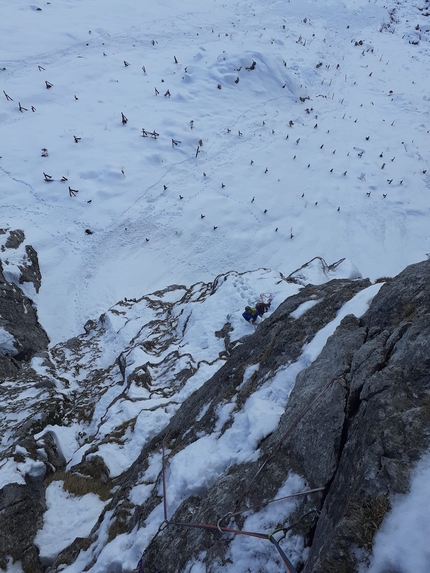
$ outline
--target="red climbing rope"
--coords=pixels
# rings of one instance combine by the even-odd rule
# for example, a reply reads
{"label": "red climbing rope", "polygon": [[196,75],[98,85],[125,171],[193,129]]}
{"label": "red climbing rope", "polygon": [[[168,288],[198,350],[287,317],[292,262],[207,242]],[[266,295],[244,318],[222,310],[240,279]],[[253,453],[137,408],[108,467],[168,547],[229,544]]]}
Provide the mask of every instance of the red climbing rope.
{"label": "red climbing rope", "polygon": [[234,511],[236,512],[239,505],[251,486],[268,463],[272,458],[283,442],[292,432],[304,416],[314,405],[328,389],[332,385],[335,380],[344,380],[343,377],[333,377],[313,400],[301,411],[275,445],[271,452],[243,491],[240,496],[236,501]]}
{"label": "red climbing rope", "polygon": [[[268,540],[274,544],[279,554],[289,573],[298,573],[280,546],[274,535],[281,531],[285,532],[284,528],[277,529],[269,534],[254,532],[239,530],[221,526],[220,523],[223,518],[219,520],[217,525],[213,525],[198,523],[193,523],[175,522],[168,519],[167,505],[165,461],[165,441],[168,435],[167,433],[163,440],[162,449],[162,470],[163,492],[164,521],[160,526],[159,531],[163,530],[166,526],[171,525],[189,528],[197,528],[215,532],[216,531],[241,535],[246,535],[252,537]],[[138,569],[139,573],[143,573],[142,564],[143,555],[138,564]],[[311,491],[302,492],[302,494],[310,493]],[[285,496],[289,498],[294,496]]]}
{"label": "red climbing rope", "polygon": [[[205,529],[213,532],[218,531],[221,533],[231,533],[237,535],[245,535],[261,539],[268,540],[275,546],[288,572],[289,573],[298,573],[280,546],[278,542],[286,536],[287,528],[278,528],[269,534],[239,530],[221,526],[220,524],[223,519],[227,517],[231,518],[236,515],[259,508],[263,507],[271,503],[298,496],[313,493],[324,490],[324,487],[311,489],[268,501],[242,510],[236,511],[240,503],[248,491],[259,475],[278,450],[283,442],[291,433],[305,415],[329,388],[335,380],[344,380],[343,377],[333,377],[313,400],[301,411],[275,445],[270,454],[260,467],[240,496],[235,505],[235,513],[230,512],[219,519],[217,525],[213,525],[198,523],[192,523],[176,522],[168,520],[167,499],[166,493],[165,450],[165,444],[168,434],[164,437],[162,445],[162,470],[164,520],[159,529],[160,532],[169,525],[179,526],[180,527]],[[143,569],[142,564],[144,555],[142,555],[137,567],[138,573],[143,573]],[[282,536],[278,539],[274,536],[282,531]]]}

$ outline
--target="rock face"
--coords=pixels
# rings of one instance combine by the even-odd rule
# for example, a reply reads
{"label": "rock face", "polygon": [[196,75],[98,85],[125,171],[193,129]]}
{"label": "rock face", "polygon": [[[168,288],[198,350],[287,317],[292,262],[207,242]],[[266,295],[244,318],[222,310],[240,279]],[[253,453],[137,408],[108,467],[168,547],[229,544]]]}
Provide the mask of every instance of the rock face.
{"label": "rock face", "polygon": [[[307,573],[353,573],[358,571],[357,549],[361,550],[361,561],[371,552],[373,537],[390,505],[390,497],[408,491],[410,470],[430,444],[430,414],[428,394],[430,386],[430,261],[410,266],[397,277],[384,284],[362,319],[346,316],[313,364],[298,375],[285,412],[277,429],[261,446],[261,454],[257,462],[232,467],[201,496],[194,496],[184,502],[170,520],[215,524],[222,515],[272,499],[291,470],[304,477],[310,488],[325,487],[323,491],[307,496],[294,512],[292,532],[302,535],[310,547],[306,563],[298,563],[297,568]],[[258,387],[258,379],[282,362],[292,360],[330,306],[325,298],[324,310],[317,305],[308,311],[300,332],[292,325],[289,315],[306,291],[307,286],[300,294],[287,300],[230,359],[226,365],[182,407],[172,421],[167,444],[170,449],[182,447],[199,431],[211,431],[212,411],[226,393],[233,392],[240,379],[239,373],[250,360],[260,361],[260,370],[250,385]],[[228,562],[231,539],[198,529],[191,529],[184,534],[172,525],[163,530],[149,546],[142,560],[143,570],[153,573],[184,571],[187,563],[203,555],[207,571],[215,571],[216,564]],[[199,397],[207,393],[214,397],[210,411],[185,437],[180,437],[180,428],[194,418],[199,408]],[[341,303],[342,285],[334,281],[323,286]],[[244,520],[239,514],[233,523],[239,529]],[[350,288],[364,288],[352,281]]]}
{"label": "rock face", "polygon": [[[347,378],[348,386],[345,396],[345,412],[339,461],[326,495],[316,529],[309,559],[304,570],[309,573],[338,571],[335,565],[342,562],[344,571],[356,571],[355,548],[371,549],[373,535],[390,504],[390,498],[395,494],[408,492],[410,470],[430,444],[430,412],[429,408],[430,368],[430,262],[424,262],[407,268],[403,273],[383,286],[367,313],[352,331],[355,340],[364,335],[363,342],[353,354]],[[329,348],[323,353],[330,359]]]}
{"label": "rock face", "polygon": [[[38,321],[37,314],[31,300],[15,285],[6,281],[3,274],[3,269],[0,261],[0,326],[10,334],[14,339],[9,355],[14,357],[15,361],[28,360],[37,352],[47,349],[49,340],[44,330]],[[4,355],[8,354],[7,350],[1,353]]]}
{"label": "rock face", "polygon": [[[0,260],[0,385],[2,417],[4,416],[17,391],[7,389],[4,383],[7,379],[12,387],[19,384],[17,377],[21,370],[36,353],[47,350],[49,341],[47,334],[38,322],[37,313],[32,302],[16,284],[5,279],[2,262]],[[12,483],[4,486],[0,492],[0,568],[6,569],[6,557],[21,561],[24,571],[39,571],[38,552],[32,541],[43,522],[43,514],[45,510],[43,478],[45,471],[40,463],[39,475],[27,476],[25,484]],[[29,259],[25,255],[19,268],[22,272],[19,277],[19,282],[33,282],[35,277],[40,281],[40,273],[36,251],[27,244],[25,248]],[[18,249],[26,238],[21,230],[7,232],[0,229],[0,234],[5,235],[6,239],[2,251]],[[19,461],[19,453],[15,457]],[[34,440],[29,441],[34,445]]]}
{"label": "rock face", "polygon": [[[47,349],[49,341],[48,337],[38,321],[37,314],[32,302],[17,285],[5,278],[4,265],[0,259],[0,381],[17,373],[22,361],[28,361],[35,353]],[[26,245],[24,255],[18,265],[19,273],[18,283],[22,284],[26,282],[33,282],[37,293],[40,286],[41,276],[36,252],[31,245]],[[9,249],[16,250],[21,246],[25,238],[22,230],[11,231],[7,234],[5,230],[0,230],[2,234],[7,237],[2,249],[5,253]]]}
{"label": "rock face", "polygon": [[[251,335],[237,340],[230,321],[214,333],[218,341],[216,359],[222,366],[178,407],[167,422],[144,442],[136,461],[118,476],[111,477],[102,448],[110,441],[122,444],[132,425],[115,426],[108,435],[100,432],[108,417],[106,409],[97,422],[98,403],[110,392],[112,405],[121,413],[131,402],[118,406],[129,390],[135,402],[138,388],[153,400],[146,416],[156,407],[157,394],[164,412],[176,398],[174,383],[182,393],[189,378],[199,369],[193,356],[186,365],[181,363],[179,332],[184,332],[192,314],[187,305],[212,300],[220,283],[228,286],[235,279],[230,275],[209,285],[177,286],[147,297],[146,303],[126,300],[95,321],[87,322],[85,333],[53,349],[44,358],[42,374],[24,365],[26,357],[47,346],[47,338],[37,337],[37,316],[29,324],[25,313],[12,314],[12,309],[25,305],[18,288],[2,279],[2,291],[10,297],[8,332],[30,351],[15,365],[18,355],[4,357],[11,370],[0,387],[9,404],[3,413],[4,418],[14,420],[13,404],[20,404],[15,375],[21,364],[19,384],[37,397],[25,404],[26,414],[18,425],[8,430],[9,454],[32,468],[21,483],[6,485],[0,492],[0,531],[8,531],[0,540],[0,568],[5,568],[9,558],[21,560],[24,572],[57,573],[89,551],[85,570],[92,568],[102,548],[100,539],[114,540],[117,535],[140,531],[150,540],[138,567],[146,573],[180,573],[193,570],[192,564],[203,561],[206,573],[237,566],[232,552],[235,536],[212,531],[167,525],[159,531],[149,524],[152,512],[163,506],[163,475],[149,477],[148,469],[164,448],[169,483],[176,479],[170,468],[176,456],[206,435],[219,439],[234,426],[234,414],[243,411],[245,402],[278,376],[290,390],[276,428],[258,441],[255,456],[228,464],[214,480],[195,491],[173,510],[167,505],[169,521],[210,524],[242,530],[252,507],[258,517],[262,504],[276,497],[289,476],[298,476],[305,488],[318,490],[300,498],[284,519],[279,511],[271,529],[279,527],[302,549],[288,556],[303,573],[356,573],[371,553],[374,534],[380,526],[394,495],[408,491],[411,470],[430,445],[430,261],[413,265],[382,286],[362,318],[347,313],[341,321],[336,316],[353,297],[371,297],[368,280],[335,280],[316,286],[309,284],[285,300]],[[42,522],[45,505],[45,488],[55,474],[59,480],[69,475],[95,492],[105,491],[107,504],[88,538],[78,537],[53,560],[42,563],[33,539]],[[38,433],[46,427],[67,426],[79,422],[79,444],[86,452],[66,473],[66,462],[51,430],[42,436]],[[105,329],[115,320],[117,333],[129,327],[130,338],[103,362],[100,347],[113,336]],[[267,571],[263,561],[277,555],[275,547],[264,540],[254,572]],[[151,490],[143,504],[133,502],[130,493],[137,483]],[[127,311],[139,316],[135,331]],[[115,561],[110,570],[130,571]],[[272,560],[272,569],[284,570],[282,562]],[[228,406],[228,413],[220,424],[220,412]],[[167,381],[164,387],[155,386],[164,375]]]}
{"label": "rock face", "polygon": [[0,490],[0,526],[2,533],[0,540],[0,567],[5,571],[7,565],[6,556],[21,562],[24,571],[40,571],[38,550],[32,542],[38,530],[43,526],[43,514],[46,508],[44,500],[44,489],[42,481],[38,483],[30,483],[23,485],[14,483],[7,485]]}

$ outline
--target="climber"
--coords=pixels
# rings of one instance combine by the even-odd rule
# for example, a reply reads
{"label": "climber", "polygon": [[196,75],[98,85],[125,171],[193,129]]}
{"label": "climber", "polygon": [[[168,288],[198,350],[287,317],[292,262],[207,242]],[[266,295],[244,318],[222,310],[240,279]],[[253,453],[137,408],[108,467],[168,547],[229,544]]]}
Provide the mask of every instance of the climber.
{"label": "climber", "polygon": [[242,315],[245,320],[252,323],[254,325],[259,315],[259,313],[257,309],[249,306],[245,306],[245,311]]}

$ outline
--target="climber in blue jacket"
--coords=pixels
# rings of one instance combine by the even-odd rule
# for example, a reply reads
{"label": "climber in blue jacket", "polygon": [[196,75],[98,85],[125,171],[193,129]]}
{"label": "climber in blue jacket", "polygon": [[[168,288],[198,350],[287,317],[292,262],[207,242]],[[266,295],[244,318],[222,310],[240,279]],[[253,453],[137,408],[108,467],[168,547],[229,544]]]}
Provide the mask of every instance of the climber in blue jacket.
{"label": "climber in blue jacket", "polygon": [[259,315],[258,310],[255,308],[249,306],[245,306],[245,311],[242,315],[245,320],[252,323],[253,324],[255,323]]}

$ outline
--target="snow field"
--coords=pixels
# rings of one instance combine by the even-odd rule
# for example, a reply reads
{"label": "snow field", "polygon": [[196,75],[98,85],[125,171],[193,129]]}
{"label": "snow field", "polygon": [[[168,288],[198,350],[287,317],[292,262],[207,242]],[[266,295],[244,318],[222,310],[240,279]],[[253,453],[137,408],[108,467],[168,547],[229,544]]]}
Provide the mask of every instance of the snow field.
{"label": "snow field", "polygon": [[[1,148],[0,177],[2,210],[11,226],[22,227],[39,254],[44,280],[38,302],[41,319],[53,341],[68,337],[124,296],[135,296],[172,283],[211,280],[217,273],[266,266],[288,272],[318,254],[331,261],[347,256],[367,276],[391,275],[424,256],[428,239],[426,219],[429,208],[424,150],[428,145],[428,105],[425,80],[420,71],[424,57],[423,48],[398,41],[397,36],[379,31],[388,11],[368,4],[340,5],[330,26],[323,7],[289,2],[281,12],[269,3],[250,8],[212,2],[203,9],[190,2],[181,8],[170,6],[167,18],[153,8],[133,7],[133,20],[127,28],[123,12],[117,19],[113,4],[71,7],[65,0],[57,6],[45,5],[41,12],[19,4],[19,20],[38,21],[38,29],[31,28],[26,45],[16,46],[0,75],[3,89],[14,101],[0,100],[3,138],[9,143]],[[48,51],[36,38],[50,28]],[[61,5],[67,20],[51,30]],[[142,137],[142,128],[159,133],[159,138]],[[99,26],[94,30],[94,13],[103,12]],[[41,157],[41,148],[48,148],[49,157]],[[6,4],[13,20],[14,4]],[[30,111],[19,113],[18,102]],[[79,192],[70,198],[68,186]],[[121,112],[129,119],[123,126]],[[45,182],[43,171],[53,178]]]}

